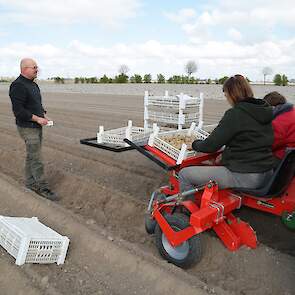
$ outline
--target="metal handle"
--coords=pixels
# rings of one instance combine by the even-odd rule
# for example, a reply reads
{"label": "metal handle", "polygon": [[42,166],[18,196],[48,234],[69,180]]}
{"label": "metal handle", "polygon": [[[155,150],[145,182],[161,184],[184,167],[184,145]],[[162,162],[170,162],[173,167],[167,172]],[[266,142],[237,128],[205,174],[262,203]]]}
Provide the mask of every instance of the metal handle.
{"label": "metal handle", "polygon": [[123,141],[129,144],[129,145],[137,150],[145,156],[150,159],[157,164],[162,168],[168,171],[171,170],[172,170],[179,166],[178,165],[170,166],[168,165],[164,162],[158,158],[156,157],[152,154],[142,147],[137,145],[131,141],[126,138]]}

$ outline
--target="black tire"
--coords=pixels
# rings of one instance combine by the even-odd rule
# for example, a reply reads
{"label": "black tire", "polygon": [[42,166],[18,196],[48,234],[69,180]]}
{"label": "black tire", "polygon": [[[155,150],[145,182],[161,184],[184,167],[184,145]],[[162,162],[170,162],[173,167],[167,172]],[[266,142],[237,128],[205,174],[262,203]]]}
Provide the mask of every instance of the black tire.
{"label": "black tire", "polygon": [[[176,247],[172,247],[166,238],[161,229],[157,223],[155,230],[155,237],[156,245],[158,249],[161,256],[169,262],[179,267],[186,269],[191,267],[201,261],[202,255],[202,250],[201,239],[200,235],[196,235],[192,237],[180,245]],[[176,231],[182,230],[189,226],[189,219],[187,215],[176,213],[172,215],[165,215],[165,218],[171,227]]]}
{"label": "black tire", "polygon": [[[156,220],[151,217],[151,214],[147,213],[145,215],[145,229],[148,234],[154,234],[156,225],[157,224]],[[154,200],[154,201],[159,200],[165,199],[166,196],[164,194],[160,193],[156,193]]]}
{"label": "black tire", "polygon": [[148,213],[146,213],[145,216],[145,229],[148,234],[154,234],[156,225],[157,223],[155,219],[151,218],[151,215]]}

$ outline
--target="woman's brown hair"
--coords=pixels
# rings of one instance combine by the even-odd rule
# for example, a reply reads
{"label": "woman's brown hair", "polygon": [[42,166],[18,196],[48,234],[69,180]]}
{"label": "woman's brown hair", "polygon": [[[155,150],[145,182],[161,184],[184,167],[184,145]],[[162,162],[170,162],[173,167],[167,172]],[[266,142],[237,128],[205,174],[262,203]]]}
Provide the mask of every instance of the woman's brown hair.
{"label": "woman's brown hair", "polygon": [[254,97],[253,92],[249,83],[243,76],[238,74],[231,77],[226,80],[223,86],[223,92],[226,92],[230,97],[235,105],[238,102],[245,100],[243,99]]}
{"label": "woman's brown hair", "polygon": [[275,91],[267,94],[263,99],[272,106],[275,106],[279,104],[283,104],[287,102],[286,98],[282,95],[276,91]]}

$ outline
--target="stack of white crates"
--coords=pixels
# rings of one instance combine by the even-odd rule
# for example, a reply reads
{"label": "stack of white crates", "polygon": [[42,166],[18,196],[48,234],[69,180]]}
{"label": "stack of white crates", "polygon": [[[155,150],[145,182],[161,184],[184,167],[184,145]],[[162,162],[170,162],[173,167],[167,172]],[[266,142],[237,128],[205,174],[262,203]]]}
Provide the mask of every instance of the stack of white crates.
{"label": "stack of white crates", "polygon": [[21,265],[25,263],[36,263],[43,264],[52,263],[63,264],[65,259],[69,243],[68,237],[62,236],[53,230],[39,222],[37,217],[28,218],[18,217],[10,217],[0,216],[0,245],[11,255],[16,259],[16,264]]}
{"label": "stack of white crates", "polygon": [[155,122],[159,126],[166,127],[174,129],[178,129],[189,128],[192,122],[195,122],[197,126],[201,129],[203,124],[203,107],[204,103],[203,94],[201,92],[199,97],[193,97],[186,95],[182,93],[179,95],[173,96],[169,96],[166,90],[164,96],[155,96],[149,95],[148,91],[145,91],[144,102],[144,129],[150,129]]}

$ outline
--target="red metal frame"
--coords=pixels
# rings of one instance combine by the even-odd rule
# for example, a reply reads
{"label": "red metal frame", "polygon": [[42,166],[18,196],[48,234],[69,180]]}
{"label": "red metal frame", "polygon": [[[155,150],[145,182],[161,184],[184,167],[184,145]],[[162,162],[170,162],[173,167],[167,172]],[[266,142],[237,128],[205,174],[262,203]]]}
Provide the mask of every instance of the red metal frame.
{"label": "red metal frame", "polygon": [[262,211],[270,213],[278,216],[282,216],[284,212],[292,213],[294,211],[295,207],[295,178],[293,178],[286,191],[279,197],[274,198],[270,199],[260,198],[255,198],[255,196],[243,195],[243,205]]}
{"label": "red metal frame", "polygon": [[[217,184],[213,182],[208,183],[203,192],[199,192],[195,193],[194,200],[179,201],[175,200],[168,203],[163,203],[155,201],[153,205],[152,216],[156,220],[172,246],[177,246],[197,234],[209,229],[213,229],[218,236],[229,250],[234,251],[238,249],[243,245],[253,248],[257,248],[257,240],[255,232],[249,224],[235,217],[232,212],[243,205],[280,216],[286,211],[290,213],[295,210],[295,177],[283,195],[272,199],[260,198],[253,196],[235,193],[229,189],[219,190]],[[220,152],[212,154],[201,154],[184,160],[182,164],[169,171],[169,181],[170,185],[161,188],[162,193],[169,195],[173,195],[179,193],[179,183],[176,174],[182,168],[190,166],[209,165],[214,165],[216,157],[220,154]],[[176,208],[184,207],[190,214],[190,226],[183,230],[177,232],[172,229],[164,217],[164,213],[171,212]],[[144,148],[169,165],[175,166],[176,162],[164,153],[155,148],[148,146]]]}

